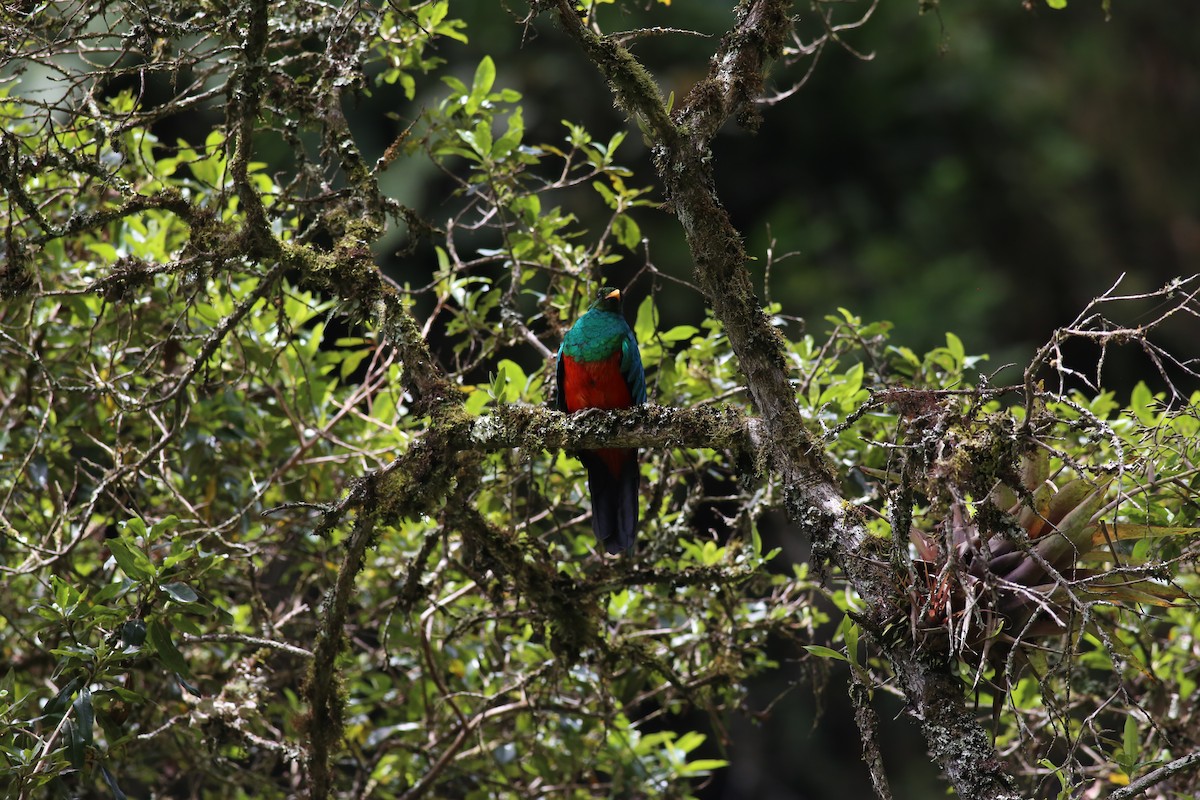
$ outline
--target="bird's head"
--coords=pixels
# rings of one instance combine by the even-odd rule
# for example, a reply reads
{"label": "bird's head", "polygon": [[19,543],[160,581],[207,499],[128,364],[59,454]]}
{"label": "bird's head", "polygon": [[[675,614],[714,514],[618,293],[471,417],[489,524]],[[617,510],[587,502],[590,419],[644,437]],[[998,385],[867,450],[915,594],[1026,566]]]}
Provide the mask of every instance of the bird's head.
{"label": "bird's head", "polygon": [[606,286],[599,289],[595,299],[592,303],[589,310],[599,310],[619,314],[621,311],[621,294],[620,290],[615,288]]}

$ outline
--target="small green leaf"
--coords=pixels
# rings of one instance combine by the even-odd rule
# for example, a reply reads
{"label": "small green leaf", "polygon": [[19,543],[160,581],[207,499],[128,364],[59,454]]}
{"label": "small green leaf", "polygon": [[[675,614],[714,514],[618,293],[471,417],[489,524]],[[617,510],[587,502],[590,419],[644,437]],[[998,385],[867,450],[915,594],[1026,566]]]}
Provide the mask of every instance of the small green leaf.
{"label": "small green leaf", "polygon": [[144,642],[146,638],[147,630],[145,622],[139,619],[129,620],[123,623],[120,630],[120,637],[123,642],[129,646],[140,647]]}
{"label": "small green leaf", "polygon": [[698,760],[688,762],[681,768],[680,773],[684,775],[702,775],[707,774],[713,770],[726,767],[730,763],[726,760],[720,759],[696,759]]}
{"label": "small green leaf", "polygon": [[75,698],[73,706],[77,723],[78,735],[84,744],[91,745],[93,740],[93,729],[95,718],[92,693],[87,686],[83,686]]}
{"label": "small green leaf", "polygon": [[343,358],[339,371],[339,377],[344,381],[355,373],[364,359],[373,353],[370,349],[361,349],[346,353]]}
{"label": "small green leaf", "polygon": [[1123,732],[1123,741],[1118,763],[1128,775],[1132,776],[1140,759],[1140,740],[1138,723],[1134,716],[1126,715]]}
{"label": "small green leaf", "polygon": [[680,736],[674,746],[686,753],[690,752],[700,745],[705,741],[706,736],[696,731],[689,731]]}
{"label": "small green leaf", "polygon": [[66,752],[68,760],[76,770],[83,770],[85,763],[85,746],[78,726],[72,719],[67,719],[62,726],[66,744]]}
{"label": "small green leaf", "polygon": [[173,642],[169,632],[161,620],[154,620],[149,623],[147,632],[150,643],[157,653],[164,664],[172,671],[184,675],[189,673],[187,665],[182,655]]}
{"label": "small green leaf", "polygon": [[617,197],[610,187],[600,181],[594,181],[592,184],[593,188],[601,195],[608,207],[615,209],[618,204]]}
{"label": "small green leaf", "polygon": [[498,364],[489,390],[492,397],[499,405],[514,402],[521,397],[527,383],[527,378],[522,368],[514,362],[508,359],[502,359]]}
{"label": "small green leaf", "polygon": [[519,146],[524,133],[524,125],[522,111],[519,106],[509,117],[506,131],[494,144],[491,154],[495,159],[501,159],[509,155],[513,149]]}
{"label": "small green leaf", "polygon": [[47,702],[43,709],[43,713],[46,717],[51,718],[56,717],[60,714],[64,713],[70,704],[76,691],[82,682],[80,678],[77,677],[70,680],[51,700]]}
{"label": "small green leaf", "polygon": [[962,363],[965,358],[965,350],[961,340],[958,336],[951,332],[945,333],[947,344],[947,349],[954,357],[958,363]]}
{"label": "small green leaf", "polygon": [[169,582],[161,585],[160,588],[174,600],[183,603],[193,603],[199,601],[199,596],[191,587],[184,583],[180,582]]}
{"label": "small green leaf", "polygon": [[681,325],[673,327],[669,330],[662,333],[661,338],[666,342],[676,342],[690,339],[699,333],[699,329],[691,325]]}
{"label": "small green leaf", "polygon": [[641,342],[646,342],[653,338],[657,323],[658,316],[651,296],[647,295],[638,307],[634,328],[636,338]]}
{"label": "small green leaf", "polygon": [[1048,6],[1053,9],[1060,10],[1066,8],[1067,4],[1067,0],[1046,0]]}
{"label": "small green leaf", "polygon": [[894,352],[900,356],[903,360],[912,365],[916,366],[920,364],[920,360],[910,348],[902,346],[889,348]]}
{"label": "small green leaf", "polygon": [[822,658],[833,659],[844,661],[848,661],[846,656],[830,648],[817,645],[807,645],[803,648],[815,656]]}
{"label": "small green leaf", "polygon": [[848,656],[848,661],[853,664],[858,664],[858,653],[859,631],[857,624],[847,614],[844,618],[841,626],[844,642],[845,640]]}
{"label": "small green leaf", "polygon": [[490,56],[484,56],[476,70],[470,94],[464,106],[468,114],[473,114],[478,111],[494,84],[496,73],[495,64]]}
{"label": "small green leaf", "polygon": [[847,402],[851,401],[861,388],[864,374],[864,367],[862,362],[858,362],[851,367],[845,374],[845,381],[841,389],[842,396]]}
{"label": "small green leaf", "polygon": [[1147,385],[1140,380],[1131,392],[1130,408],[1140,422],[1144,425],[1153,425],[1159,421],[1159,416],[1155,410],[1155,399]]}
{"label": "small green leaf", "polygon": [[107,584],[91,599],[94,606],[103,606],[128,591],[135,584],[126,578],[118,581]]}
{"label": "small green leaf", "polygon": [[630,251],[636,251],[642,240],[641,230],[637,223],[629,215],[621,214],[613,219],[613,232],[619,242]]}
{"label": "small green leaf", "polygon": [[154,577],[155,572],[152,564],[143,552],[123,537],[108,540],[109,549],[115,560],[128,577],[136,581],[148,581]]}
{"label": "small green leaf", "polygon": [[474,387],[473,390],[468,393],[465,408],[466,412],[472,416],[479,416],[487,406],[489,400],[491,399],[488,392]]}
{"label": "small green leaf", "polygon": [[162,533],[171,531],[177,526],[180,520],[178,516],[173,514],[165,517],[151,526],[149,530],[149,537],[154,538],[159,537]]}

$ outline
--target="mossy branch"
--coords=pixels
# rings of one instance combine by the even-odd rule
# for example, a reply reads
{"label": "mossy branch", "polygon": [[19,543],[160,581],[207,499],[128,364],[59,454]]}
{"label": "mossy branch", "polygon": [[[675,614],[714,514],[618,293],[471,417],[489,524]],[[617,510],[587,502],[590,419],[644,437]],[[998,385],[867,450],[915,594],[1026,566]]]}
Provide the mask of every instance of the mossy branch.
{"label": "mossy branch", "polygon": [[[871,611],[867,627],[877,631],[904,606],[895,574],[861,519],[844,497],[819,440],[808,431],[794,396],[782,338],[763,312],[746,267],[748,257],[740,236],[716,194],[710,146],[711,139],[731,116],[750,129],[758,124],[753,105],[761,90],[768,65],[779,56],[791,25],[791,4],[782,0],[742,0],[735,12],[736,22],[710,61],[709,75],[696,84],[675,114],[668,136],[650,127],[656,167],[686,237],[696,265],[697,278],[716,319],[722,323],[761,418],[771,467],[780,474],[788,516],[811,541],[814,559],[837,565]],[[911,638],[878,642],[892,663],[913,714],[921,721],[930,752],[961,797],[994,800],[1016,798],[1015,782],[1003,769],[987,736],[966,707],[961,687],[944,664],[931,664]],[[629,87],[643,84],[644,69],[631,54],[610,43],[607,50],[599,51],[595,34],[581,25],[566,2],[557,4],[558,19],[613,87],[619,104],[629,108]]]}
{"label": "mossy branch", "polygon": [[537,407],[511,405],[498,408],[492,414],[475,418],[451,434],[450,445],[458,449],[489,451],[519,448],[550,450],[562,449],[569,450],[608,447],[664,448],[669,447],[732,449],[749,453],[757,449],[759,422],[731,408],[701,407],[687,409],[650,405],[618,411],[593,410],[570,415]]}
{"label": "mossy branch", "polygon": [[655,140],[662,142],[674,140],[677,133],[657,85],[650,73],[620,42],[592,31],[585,25],[569,0],[557,0],[555,7],[562,25],[583,47],[589,58],[607,81],[618,106],[631,116],[638,116],[644,119]]}

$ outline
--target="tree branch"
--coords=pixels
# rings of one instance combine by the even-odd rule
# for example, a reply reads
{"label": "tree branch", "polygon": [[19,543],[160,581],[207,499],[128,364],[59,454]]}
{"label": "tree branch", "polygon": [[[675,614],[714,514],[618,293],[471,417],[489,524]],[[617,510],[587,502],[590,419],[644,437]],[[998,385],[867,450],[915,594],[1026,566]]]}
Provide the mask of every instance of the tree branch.
{"label": "tree branch", "polygon": [[490,415],[476,418],[452,431],[449,441],[450,447],[461,450],[495,451],[519,448],[553,450],[563,449],[570,450],[611,447],[663,448],[670,447],[733,449],[752,454],[758,447],[759,420],[746,418],[736,410],[708,406],[686,409],[646,405],[635,409],[613,411],[597,410],[571,414],[530,406],[503,406]]}
{"label": "tree branch", "polygon": [[643,117],[652,132],[654,140],[661,143],[673,141],[678,133],[668,114],[657,85],[651,75],[623,45],[610,37],[600,36],[585,26],[569,0],[558,0],[555,4],[559,19],[570,35],[579,42],[592,62],[607,80],[619,106],[631,115]]}
{"label": "tree branch", "polygon": [[[842,570],[869,610],[871,626],[877,633],[903,612],[902,576],[894,574],[887,557],[887,545],[870,536],[859,515],[844,498],[818,439],[808,431],[797,404],[788,371],[784,341],[763,313],[745,266],[748,259],[739,234],[715,193],[710,144],[717,130],[733,115],[748,127],[756,124],[752,104],[760,92],[768,63],[780,55],[791,27],[790,4],[781,0],[743,0],[736,9],[736,22],[712,58],[708,76],[696,84],[674,116],[676,125],[669,136],[662,135],[663,126],[652,126],[656,166],[674,212],[682,225],[696,264],[698,279],[715,317],[722,322],[761,417],[771,465],[780,474],[785,490],[785,505],[791,519],[811,541],[815,561],[829,560]],[[1004,770],[984,730],[965,706],[962,688],[945,663],[932,663],[911,638],[875,637],[892,664],[915,717],[920,720],[930,753],[962,798],[1016,798],[1015,782]],[[624,89],[641,83],[642,66],[626,67],[637,60],[614,41],[598,46],[597,36],[580,24],[566,3],[557,4],[561,25],[574,37],[615,89],[616,100],[632,113],[645,110],[645,96]]]}
{"label": "tree branch", "polygon": [[1127,786],[1117,789],[1109,796],[1109,800],[1127,800],[1140,794],[1178,773],[1189,769],[1200,764],[1200,752],[1194,752],[1168,763],[1133,781]]}

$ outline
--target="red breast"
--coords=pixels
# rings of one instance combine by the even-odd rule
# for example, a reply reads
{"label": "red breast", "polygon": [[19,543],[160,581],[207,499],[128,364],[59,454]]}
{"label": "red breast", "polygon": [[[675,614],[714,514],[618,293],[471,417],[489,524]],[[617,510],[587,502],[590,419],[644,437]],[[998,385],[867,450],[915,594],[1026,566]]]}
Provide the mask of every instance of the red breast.
{"label": "red breast", "polygon": [[563,389],[566,408],[571,412],[586,408],[614,409],[630,407],[633,403],[632,395],[620,370],[621,353],[619,351],[607,359],[592,362],[580,361],[564,355]]}

